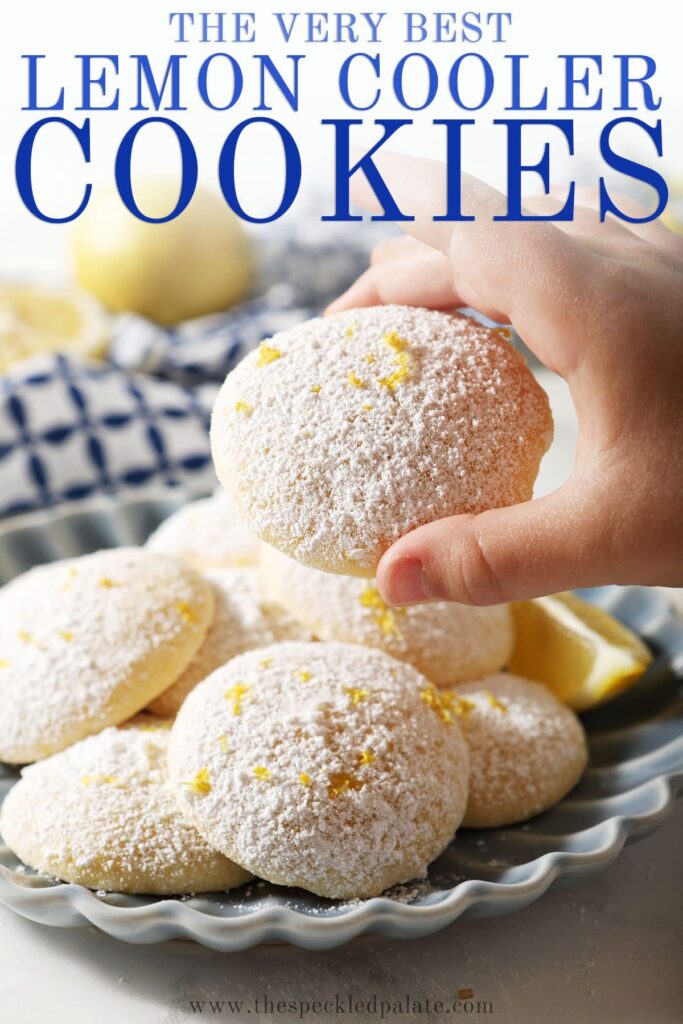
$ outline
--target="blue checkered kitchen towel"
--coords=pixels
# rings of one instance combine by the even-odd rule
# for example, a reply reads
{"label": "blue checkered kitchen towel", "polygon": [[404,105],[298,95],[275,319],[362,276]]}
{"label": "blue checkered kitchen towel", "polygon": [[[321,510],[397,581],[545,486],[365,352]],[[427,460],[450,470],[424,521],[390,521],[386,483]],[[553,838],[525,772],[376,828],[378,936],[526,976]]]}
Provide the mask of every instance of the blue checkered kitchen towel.
{"label": "blue checkered kitchen towel", "polygon": [[260,280],[255,296],[232,310],[166,330],[133,315],[120,316],[115,322],[108,363],[89,363],[67,355],[39,356],[13,366],[0,379],[0,517],[56,506],[60,503],[148,487],[182,485],[191,492],[209,491],[216,484],[207,440],[210,411],[219,384],[242,356],[265,338],[317,313],[366,266],[369,247],[378,236],[374,230],[331,229],[310,218],[293,230],[279,231],[258,244],[260,252]]}

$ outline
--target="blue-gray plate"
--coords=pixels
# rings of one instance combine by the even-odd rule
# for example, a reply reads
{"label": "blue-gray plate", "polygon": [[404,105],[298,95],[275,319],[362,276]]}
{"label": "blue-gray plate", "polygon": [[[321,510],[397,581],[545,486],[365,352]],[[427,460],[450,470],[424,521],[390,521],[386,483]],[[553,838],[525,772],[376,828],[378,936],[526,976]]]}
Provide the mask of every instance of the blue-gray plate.
{"label": "blue-gray plate", "polygon": [[[142,944],[183,937],[219,950],[239,950],[261,942],[283,941],[318,949],[336,946],[362,934],[379,933],[394,937],[415,937],[437,931],[461,915],[492,916],[512,912],[538,899],[550,885],[564,883],[606,868],[617,856],[626,841],[656,829],[669,814],[676,792],[683,788],[683,621],[676,617],[660,593],[637,587],[609,587],[581,594],[610,611],[642,635],[657,656],[650,669],[633,689],[583,717],[590,744],[590,764],[580,784],[558,806],[520,826],[484,831],[462,831],[431,868],[428,879],[369,900],[341,903],[259,882],[231,892],[176,899],[99,893],[30,872],[0,843],[0,901],[24,917],[53,926],[71,927],[92,924],[124,941]],[[9,521],[0,528],[0,583],[36,564],[109,546],[141,543],[158,523],[186,499],[177,491],[124,503],[114,499]],[[0,800],[18,777],[15,769],[0,766]]]}

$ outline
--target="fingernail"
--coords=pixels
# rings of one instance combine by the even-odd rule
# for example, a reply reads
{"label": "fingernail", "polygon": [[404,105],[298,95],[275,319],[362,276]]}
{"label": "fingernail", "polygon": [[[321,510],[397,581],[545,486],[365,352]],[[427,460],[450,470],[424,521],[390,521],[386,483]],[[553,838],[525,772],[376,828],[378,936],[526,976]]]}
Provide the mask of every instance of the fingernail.
{"label": "fingernail", "polygon": [[417,558],[412,557],[397,560],[391,568],[387,582],[387,597],[392,605],[407,605],[429,600],[431,596],[426,579],[422,562]]}

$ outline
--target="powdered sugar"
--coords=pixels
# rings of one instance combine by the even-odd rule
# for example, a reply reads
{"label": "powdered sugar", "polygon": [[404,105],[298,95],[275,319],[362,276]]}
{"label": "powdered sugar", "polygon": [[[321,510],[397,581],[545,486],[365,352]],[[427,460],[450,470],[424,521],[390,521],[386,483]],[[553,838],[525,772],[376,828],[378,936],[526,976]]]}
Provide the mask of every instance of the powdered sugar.
{"label": "powdered sugar", "polygon": [[323,895],[342,898],[375,895],[390,886],[420,876],[451,839],[463,813],[467,789],[467,754],[458,723],[448,724],[422,696],[430,685],[418,672],[380,652],[349,645],[286,643],[241,655],[200,684],[186,699],[173,728],[169,753],[172,783],[188,815],[208,842],[255,873],[278,884],[297,885]]}
{"label": "powdered sugar", "polygon": [[450,685],[496,671],[503,667],[511,653],[514,639],[514,626],[510,607],[503,605],[492,607],[473,607],[443,602],[403,608],[391,608],[385,604],[373,581],[322,572],[302,565],[271,547],[263,545],[262,568],[265,589],[271,598],[281,604],[320,640],[351,642],[381,649],[394,657],[412,664],[438,685]]}
{"label": "powdered sugar", "polygon": [[215,569],[206,572],[206,578],[214,587],[215,607],[213,622],[202,645],[189,665],[173,685],[151,703],[150,710],[161,715],[174,715],[190,691],[203,679],[216,669],[240,653],[287,639],[307,640],[311,638],[309,632],[300,626],[283,610],[267,600],[261,586],[259,574],[256,570],[241,570]]}
{"label": "powdered sugar", "polygon": [[109,728],[22,772],[22,779],[13,787],[2,808],[1,828],[5,841],[21,859],[34,868],[99,890],[171,894],[195,891],[222,890],[249,880],[248,874],[208,847],[193,827],[183,820],[167,784],[166,757],[170,723],[148,716],[141,716],[126,728]]}
{"label": "powdered sugar", "polygon": [[354,311],[311,321],[275,336],[262,351],[249,354],[228,377],[216,400],[212,426],[212,448],[218,476],[233,496],[239,512],[260,537],[304,563],[331,571],[369,576],[389,543],[418,525],[448,515],[515,503],[530,498],[540,459],[551,441],[551,419],[547,399],[519,356],[499,334],[465,318],[422,309],[388,306]]}
{"label": "powdered sugar", "polygon": [[473,827],[488,827],[522,821],[554,805],[574,786],[584,769],[587,759],[586,741],[583,729],[575,713],[559,702],[546,687],[510,674],[497,674],[478,681],[459,685],[455,692],[465,700],[461,721],[470,752],[470,790],[464,824]]}
{"label": "powdered sugar", "polygon": [[243,524],[236,512],[232,501],[225,491],[219,490],[211,497],[190,502],[166,519],[148,538],[146,546],[150,549],[177,557],[201,570],[212,567],[241,567],[253,565],[258,561],[258,540]]}
{"label": "powdered sugar", "polygon": [[0,758],[18,764],[49,755],[87,735],[128,718],[169,685],[181,673],[204,639],[213,611],[213,592],[208,583],[190,568],[164,556],[141,549],[119,548],[39,567],[15,579],[0,591],[0,693],[3,709],[0,719]]}

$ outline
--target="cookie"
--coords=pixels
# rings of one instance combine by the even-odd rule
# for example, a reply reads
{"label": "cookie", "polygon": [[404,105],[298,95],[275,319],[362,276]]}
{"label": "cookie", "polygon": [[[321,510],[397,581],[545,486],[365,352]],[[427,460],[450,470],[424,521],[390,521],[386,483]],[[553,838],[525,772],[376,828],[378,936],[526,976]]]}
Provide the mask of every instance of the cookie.
{"label": "cookie", "polygon": [[552,421],[548,400],[521,357],[500,332],[462,316],[400,305],[356,310],[306,322],[263,343],[229,374],[217,397],[212,416],[211,445],[218,478],[232,496],[241,518],[260,538],[304,564],[331,572],[372,578],[382,553],[398,538],[421,525],[443,517],[515,504],[530,499],[541,459],[552,438]]}
{"label": "cookie", "polygon": [[0,761],[24,763],[46,757],[107,726],[124,722],[167,688],[184,670],[202,644],[213,615],[214,602],[212,586],[190,567],[160,554],[137,548],[117,548],[35,568],[12,581],[0,591]]}
{"label": "cookie", "polygon": [[225,491],[219,490],[210,497],[189,502],[165,519],[149,537],[146,544],[149,549],[176,557],[202,571],[209,568],[224,567],[246,567],[258,564],[259,540],[243,524],[236,513],[233,503]]}
{"label": "cookie", "polygon": [[143,714],[127,726],[106,729],[23,771],[20,781],[11,789],[1,809],[0,828],[5,842],[24,863],[37,870],[93,889],[128,893],[177,894],[229,889],[248,880],[251,875],[209,847],[182,817],[167,782],[166,761],[170,723]]}
{"label": "cookie", "polygon": [[259,876],[277,884],[301,887],[322,896],[337,898],[371,897],[391,886],[424,875],[428,865],[450,842],[462,818],[467,796],[467,749],[457,720],[443,710],[436,688],[414,669],[378,651],[354,645],[288,642],[239,656],[207,678],[186,698],[173,727],[169,751],[170,778],[184,812],[210,845]]}
{"label": "cookie", "polygon": [[470,607],[454,603],[440,602],[403,608],[387,606],[373,581],[323,572],[304,566],[267,545],[262,545],[261,565],[265,591],[272,600],[278,603],[320,640],[356,643],[378,648],[402,661],[410,663],[437,685],[448,686],[497,671],[504,666],[512,652],[514,640],[514,624],[510,606]]}
{"label": "cookie", "polygon": [[236,570],[219,569],[206,572],[206,577],[214,588],[215,610],[212,624],[202,645],[186,669],[173,684],[150,704],[149,710],[161,716],[173,717],[190,691],[202,680],[238,654],[287,639],[310,640],[310,634],[278,606],[266,599],[257,570]]}
{"label": "cookie", "polygon": [[496,674],[482,680],[461,685],[452,693],[469,749],[471,770],[468,802],[463,826],[483,828],[507,825],[526,820],[555,805],[576,785],[587,764],[587,744],[583,727],[574,712],[563,704],[544,686],[510,674]]}

